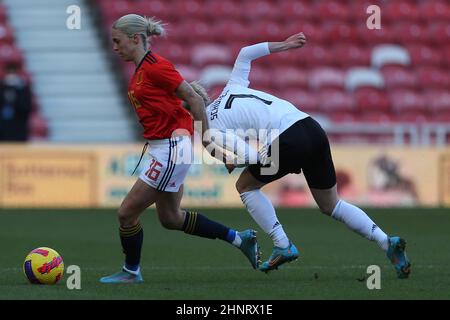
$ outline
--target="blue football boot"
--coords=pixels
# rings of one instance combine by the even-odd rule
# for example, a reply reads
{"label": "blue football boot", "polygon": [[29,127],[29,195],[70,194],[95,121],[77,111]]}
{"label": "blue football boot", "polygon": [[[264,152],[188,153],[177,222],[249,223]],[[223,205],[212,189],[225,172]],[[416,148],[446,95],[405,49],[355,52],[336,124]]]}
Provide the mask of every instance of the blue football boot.
{"label": "blue football boot", "polygon": [[256,239],[256,230],[246,230],[238,233],[239,237],[243,240],[239,248],[249,260],[253,268],[257,269],[259,265],[260,255],[259,246]]}
{"label": "blue football boot", "polygon": [[389,237],[389,246],[386,254],[388,258],[394,266],[397,273],[397,278],[408,278],[411,270],[411,265],[409,261],[405,252],[406,241],[398,237]]}
{"label": "blue football boot", "polygon": [[275,269],[278,269],[278,267],[287,262],[290,262],[297,259],[299,255],[298,250],[292,242],[289,242],[289,247],[285,248],[274,247],[271,255],[267,261],[263,262],[259,269],[260,270],[267,273],[268,272]]}
{"label": "blue football boot", "polygon": [[135,274],[128,271],[124,268],[121,271],[109,276],[103,277],[100,280],[101,283],[115,284],[122,283],[142,283],[143,279],[141,274],[140,269]]}

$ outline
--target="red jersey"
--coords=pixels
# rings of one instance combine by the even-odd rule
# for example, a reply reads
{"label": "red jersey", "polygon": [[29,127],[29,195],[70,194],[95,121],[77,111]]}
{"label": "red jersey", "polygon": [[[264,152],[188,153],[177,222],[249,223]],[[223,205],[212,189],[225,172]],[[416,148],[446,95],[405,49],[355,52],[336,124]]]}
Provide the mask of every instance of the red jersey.
{"label": "red jersey", "polygon": [[149,50],[137,68],[128,86],[128,97],[131,103],[134,107],[140,122],[144,128],[143,138],[150,140],[170,138],[175,130],[180,129],[186,129],[192,136],[193,132],[193,120],[190,114],[182,105],[182,100],[175,95],[175,91],[184,79],[180,75],[171,62]]}

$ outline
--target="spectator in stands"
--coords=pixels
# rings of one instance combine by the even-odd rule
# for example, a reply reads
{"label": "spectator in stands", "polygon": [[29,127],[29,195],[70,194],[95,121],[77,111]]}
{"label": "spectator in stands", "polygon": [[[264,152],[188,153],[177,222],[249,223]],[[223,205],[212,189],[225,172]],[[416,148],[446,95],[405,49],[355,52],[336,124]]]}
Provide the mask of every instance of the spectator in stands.
{"label": "spectator in stands", "polygon": [[[144,129],[144,137],[150,147],[149,159],[144,169],[118,210],[119,229],[122,248],[125,255],[125,264],[120,272],[100,279],[101,283],[138,283],[143,281],[140,270],[140,259],[143,240],[143,231],[140,221],[140,215],[150,206],[156,203],[156,210],[161,223],[166,229],[181,230],[186,233],[212,239],[219,238],[239,248],[247,257],[255,270],[258,266],[258,248],[254,229],[237,232],[196,212],[179,209],[183,193],[183,183],[191,163],[193,123],[190,114],[182,106],[182,100],[190,105],[195,119],[203,122],[206,127],[204,102],[184,79],[169,61],[147,48],[148,37],[163,35],[164,29],[160,22],[131,13],[122,17],[113,24],[112,31],[113,50],[124,60],[134,62],[136,69],[129,85],[128,97]],[[187,157],[187,163],[177,161]]]}
{"label": "spectator in stands", "polygon": [[[207,106],[207,115],[214,140],[219,148],[209,149],[212,155],[223,161],[230,173],[239,164],[246,166],[235,185],[243,202],[251,215],[259,225],[273,240],[274,246],[271,256],[260,266],[260,270],[266,272],[276,269],[284,263],[294,260],[298,257],[298,250],[288,238],[279,221],[272,203],[260,189],[267,184],[279,179],[288,174],[303,172],[312,194],[321,211],[339,221],[362,236],[377,243],[394,265],[399,279],[408,277],[410,270],[410,264],[404,251],[405,241],[398,237],[388,237],[370,218],[363,210],[339,198],[336,185],[336,175],[327,135],[318,122],[287,101],[261,91],[248,88],[252,60],[273,53],[302,47],[307,42],[303,32],[292,36],[281,42],[265,42],[242,48],[235,62],[229,81],[218,98],[210,104],[205,90],[197,83],[190,84],[203,97]],[[246,139],[263,141],[263,145],[256,151]],[[232,151],[239,161],[230,163],[226,152]],[[266,135],[256,135],[262,130],[266,130]]]}
{"label": "spectator in stands", "polygon": [[0,141],[24,141],[28,140],[28,123],[32,108],[32,101],[30,85],[25,78],[19,74],[20,67],[15,64],[8,64],[5,68],[5,74],[3,78],[0,82]]}

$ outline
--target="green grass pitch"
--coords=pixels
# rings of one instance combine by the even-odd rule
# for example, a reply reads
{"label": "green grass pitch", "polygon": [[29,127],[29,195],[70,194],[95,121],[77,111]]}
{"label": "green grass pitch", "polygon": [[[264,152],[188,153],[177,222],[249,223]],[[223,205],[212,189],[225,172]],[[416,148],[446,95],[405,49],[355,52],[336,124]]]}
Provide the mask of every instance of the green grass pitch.
{"label": "green grass pitch", "polygon": [[[389,234],[403,236],[407,241],[407,251],[412,264],[411,278],[404,280],[397,279],[393,268],[375,243],[367,241],[349,230],[342,224],[321,214],[315,209],[278,209],[279,217],[286,231],[301,253],[300,259],[284,266],[278,270],[268,274],[253,270],[241,251],[222,241],[205,239],[187,235],[182,232],[165,230],[158,222],[154,211],[150,209],[143,215],[144,239],[142,258],[142,270],[145,283],[137,285],[105,285],[98,282],[99,277],[118,271],[122,264],[123,256],[121,251],[115,210],[0,210],[0,242],[2,246],[0,257],[0,299],[179,299],[183,300],[210,299],[262,299],[266,300],[315,299],[450,299],[450,251],[447,246],[450,241],[450,211],[443,209],[418,209],[367,209],[368,213],[381,228]],[[81,269],[81,290],[68,290],[66,286],[67,273],[57,285],[43,286],[29,284],[22,272],[22,263],[27,253],[38,246],[47,246],[56,249],[63,257],[65,266],[78,265]],[[271,241],[256,225],[244,209],[212,209],[200,211],[209,217],[239,230],[251,227],[259,231],[258,237],[263,253],[263,258],[267,258],[271,250]],[[381,290],[368,290],[364,278],[368,276],[366,270],[369,265],[379,265],[381,269]]]}

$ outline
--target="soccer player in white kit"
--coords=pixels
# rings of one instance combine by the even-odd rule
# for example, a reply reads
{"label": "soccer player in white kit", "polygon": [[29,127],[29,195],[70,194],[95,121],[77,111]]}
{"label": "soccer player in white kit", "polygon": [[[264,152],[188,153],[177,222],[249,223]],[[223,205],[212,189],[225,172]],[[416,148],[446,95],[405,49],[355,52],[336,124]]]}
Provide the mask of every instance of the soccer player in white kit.
{"label": "soccer player in white kit", "polygon": [[[216,136],[215,143],[222,148],[215,148],[211,154],[224,161],[230,173],[237,165],[226,162],[225,150],[233,151],[246,165],[236,184],[237,191],[250,214],[258,224],[273,240],[274,247],[270,258],[260,265],[260,270],[266,272],[277,268],[284,263],[294,260],[298,257],[298,250],[285,233],[272,204],[265,194],[260,190],[263,186],[282,177],[287,174],[303,172],[311,192],[321,212],[334,218],[362,236],[377,243],[395,267],[398,278],[407,278],[410,272],[410,264],[405,252],[405,241],[398,237],[389,237],[359,208],[339,198],[336,186],[336,176],[331,154],[328,138],[319,123],[287,101],[261,91],[250,89],[248,80],[252,61],[263,56],[273,53],[302,47],[307,42],[304,33],[298,33],[281,42],[265,42],[242,48],[235,62],[229,81],[218,98],[210,104],[204,90],[196,83],[190,84],[207,102],[207,115],[212,136]],[[257,150],[245,142],[262,129],[269,134],[263,140],[263,146]],[[270,166],[277,171],[268,174],[263,171]],[[261,140],[261,136],[256,137]]]}

